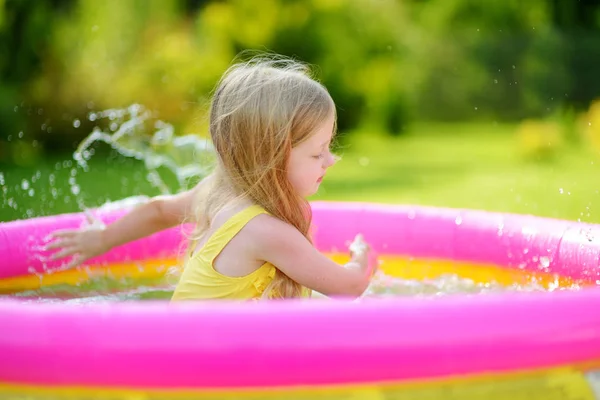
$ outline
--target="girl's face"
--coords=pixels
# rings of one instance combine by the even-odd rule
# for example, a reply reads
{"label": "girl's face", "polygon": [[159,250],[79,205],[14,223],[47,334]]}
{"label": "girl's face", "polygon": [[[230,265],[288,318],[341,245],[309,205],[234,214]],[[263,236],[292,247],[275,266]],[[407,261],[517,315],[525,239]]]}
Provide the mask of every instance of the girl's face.
{"label": "girl's face", "polygon": [[323,179],[328,168],[335,163],[335,157],[330,151],[330,146],[333,134],[334,124],[334,115],[333,114],[321,124],[309,138],[291,150],[287,168],[288,178],[296,191],[303,197],[308,197],[316,193]]}

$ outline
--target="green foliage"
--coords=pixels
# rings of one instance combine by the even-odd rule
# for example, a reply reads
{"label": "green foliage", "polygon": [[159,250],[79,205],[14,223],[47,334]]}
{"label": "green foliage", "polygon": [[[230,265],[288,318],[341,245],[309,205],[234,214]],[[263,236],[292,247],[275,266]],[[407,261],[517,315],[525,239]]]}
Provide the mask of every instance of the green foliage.
{"label": "green foliage", "polygon": [[[591,68],[600,58],[600,35],[592,33],[597,24],[586,13],[598,12],[599,6],[554,0],[491,0],[484,2],[473,0],[384,1],[358,0],[266,0],[259,3],[248,0],[215,1],[205,0],[70,0],[0,0],[0,162],[6,161],[7,137],[25,130],[28,140],[37,140],[46,149],[70,148],[90,132],[95,123],[86,118],[91,111],[125,107],[136,102],[156,112],[158,117],[173,124],[179,134],[206,133],[206,113],[210,95],[218,78],[242,50],[270,51],[294,57],[314,65],[319,79],[328,87],[338,106],[340,131],[377,130],[397,135],[406,131],[412,120],[515,120],[546,117],[568,107],[585,108],[600,90],[600,76]],[[571,28],[579,19],[589,31],[574,32]]]}

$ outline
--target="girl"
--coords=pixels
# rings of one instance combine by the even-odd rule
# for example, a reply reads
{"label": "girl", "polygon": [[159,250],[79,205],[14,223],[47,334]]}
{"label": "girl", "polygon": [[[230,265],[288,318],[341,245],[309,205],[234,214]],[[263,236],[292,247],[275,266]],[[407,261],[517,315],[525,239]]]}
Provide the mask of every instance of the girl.
{"label": "girl", "polygon": [[335,129],[336,113],[333,101],[325,88],[310,77],[305,65],[292,61],[259,61],[236,64],[226,72],[217,86],[211,105],[209,126],[211,138],[218,157],[214,172],[191,190],[176,195],[157,197],[106,227],[96,225],[80,230],[68,230],[55,233],[56,240],[48,248],[63,248],[54,258],[74,255],[73,266],[122,244],[180,224],[191,215],[196,223],[182,275],[171,300],[218,299],[294,298],[305,296],[313,290],[329,296],[359,296],[367,289],[374,267],[374,260],[370,260],[368,246],[351,247],[351,261],[343,267],[320,253],[312,246],[309,230],[311,223],[311,210],[306,198],[316,193],[328,169],[336,162],[330,148]]}

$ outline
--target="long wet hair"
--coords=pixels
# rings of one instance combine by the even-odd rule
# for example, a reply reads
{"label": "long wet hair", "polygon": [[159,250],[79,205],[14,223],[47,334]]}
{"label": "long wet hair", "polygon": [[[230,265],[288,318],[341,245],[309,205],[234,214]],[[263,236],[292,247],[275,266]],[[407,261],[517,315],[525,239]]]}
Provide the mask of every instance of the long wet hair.
{"label": "long wet hair", "polygon": [[[192,240],[198,240],[210,227],[210,223],[223,205],[240,198],[245,198],[262,207],[272,215],[293,226],[312,242],[309,231],[312,216],[309,203],[295,191],[287,176],[287,166],[292,148],[309,138],[326,119],[336,112],[334,102],[326,89],[312,77],[309,68],[303,63],[281,58],[273,59],[256,58],[248,62],[238,63],[229,68],[218,83],[211,103],[209,127],[211,139],[217,154],[215,169],[208,178],[206,188],[197,199],[195,213],[197,224],[192,236]],[[263,297],[295,298],[302,295],[303,287],[278,269],[273,280],[264,292]]]}

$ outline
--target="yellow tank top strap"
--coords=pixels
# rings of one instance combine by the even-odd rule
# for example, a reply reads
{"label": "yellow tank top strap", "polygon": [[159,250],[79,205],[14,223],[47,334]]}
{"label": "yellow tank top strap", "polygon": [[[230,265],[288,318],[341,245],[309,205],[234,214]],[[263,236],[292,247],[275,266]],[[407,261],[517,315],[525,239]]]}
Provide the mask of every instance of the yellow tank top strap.
{"label": "yellow tank top strap", "polygon": [[268,214],[268,212],[258,205],[252,205],[235,214],[215,231],[200,251],[203,257],[211,264],[227,244],[251,219],[260,214],[264,213]]}

